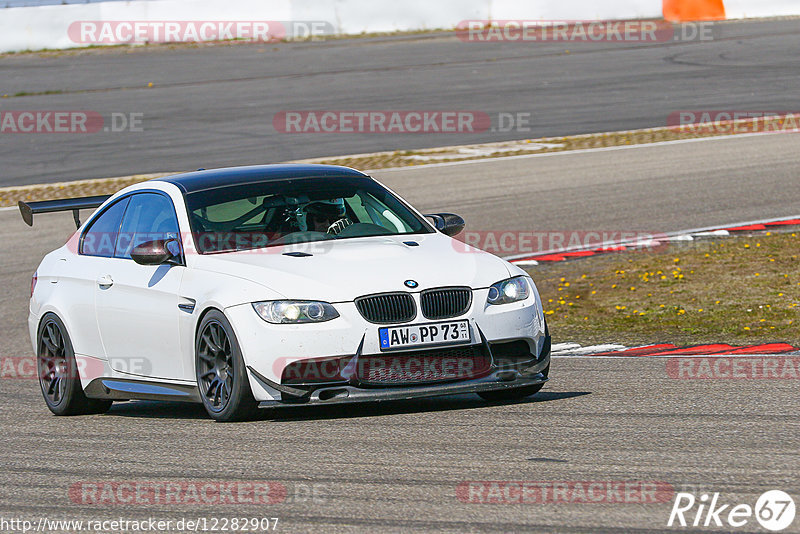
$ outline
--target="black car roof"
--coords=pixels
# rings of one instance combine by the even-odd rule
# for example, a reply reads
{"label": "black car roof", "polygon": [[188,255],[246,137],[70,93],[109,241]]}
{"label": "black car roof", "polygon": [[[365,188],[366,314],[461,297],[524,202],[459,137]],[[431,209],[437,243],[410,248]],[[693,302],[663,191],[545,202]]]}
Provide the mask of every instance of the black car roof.
{"label": "black car roof", "polygon": [[184,194],[221,187],[233,186],[259,182],[318,177],[323,178],[340,178],[354,177],[369,178],[369,176],[357,170],[342,166],[311,164],[274,164],[266,165],[235,167],[197,171],[160,178],[158,180],[174,184],[180,188]]}

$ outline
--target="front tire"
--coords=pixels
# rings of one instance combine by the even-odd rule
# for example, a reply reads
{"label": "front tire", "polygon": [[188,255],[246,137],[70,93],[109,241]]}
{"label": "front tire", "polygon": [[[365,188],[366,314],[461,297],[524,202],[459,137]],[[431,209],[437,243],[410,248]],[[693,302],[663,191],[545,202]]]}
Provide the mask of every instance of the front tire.
{"label": "front tire", "polygon": [[82,389],[79,372],[70,338],[62,321],[54,313],[48,313],[43,318],[38,329],[37,342],[37,366],[41,390],[47,406],[53,414],[61,416],[105,413],[113,403],[109,400],[88,399]]}
{"label": "front tire", "polygon": [[210,417],[221,422],[241,421],[252,418],[256,413],[257,405],[250,388],[249,379],[238,342],[231,326],[224,314],[217,310],[211,310],[204,317],[198,329],[195,354],[196,372],[198,387],[203,404]]}

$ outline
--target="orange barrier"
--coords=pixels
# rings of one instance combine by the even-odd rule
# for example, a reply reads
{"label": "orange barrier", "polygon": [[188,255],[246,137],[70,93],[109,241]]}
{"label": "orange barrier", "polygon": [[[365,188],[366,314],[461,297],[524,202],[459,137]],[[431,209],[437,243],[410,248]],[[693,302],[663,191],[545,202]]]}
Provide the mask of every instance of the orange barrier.
{"label": "orange barrier", "polygon": [[663,0],[663,15],[666,20],[675,22],[694,21],[725,20],[725,12],[723,0]]}

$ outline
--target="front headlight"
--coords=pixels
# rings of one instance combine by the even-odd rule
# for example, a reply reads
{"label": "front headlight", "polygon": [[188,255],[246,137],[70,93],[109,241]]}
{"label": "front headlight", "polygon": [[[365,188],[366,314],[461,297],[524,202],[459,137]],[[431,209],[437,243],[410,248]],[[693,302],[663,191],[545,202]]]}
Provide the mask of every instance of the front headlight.
{"label": "front headlight", "polygon": [[277,324],[290,324],[324,322],[337,318],[339,315],[335,308],[330,304],[325,302],[309,301],[267,301],[263,302],[256,302],[251,305],[262,319],[270,323]]}
{"label": "front headlight", "polygon": [[487,300],[488,304],[493,305],[505,304],[520,301],[527,299],[530,294],[530,285],[525,276],[518,276],[494,284],[490,286]]}

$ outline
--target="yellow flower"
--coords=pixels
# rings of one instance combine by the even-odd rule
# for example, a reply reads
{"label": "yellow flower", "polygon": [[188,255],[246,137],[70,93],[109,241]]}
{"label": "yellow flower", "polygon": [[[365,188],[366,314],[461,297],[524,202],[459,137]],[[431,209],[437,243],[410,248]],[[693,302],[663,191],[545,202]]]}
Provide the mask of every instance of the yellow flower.
{"label": "yellow flower", "polygon": [[744,247],[745,248],[750,248],[750,245],[749,244],[745,244]]}
{"label": "yellow flower", "polygon": [[749,331],[750,329],[750,327],[745,326],[744,329],[745,330]]}

